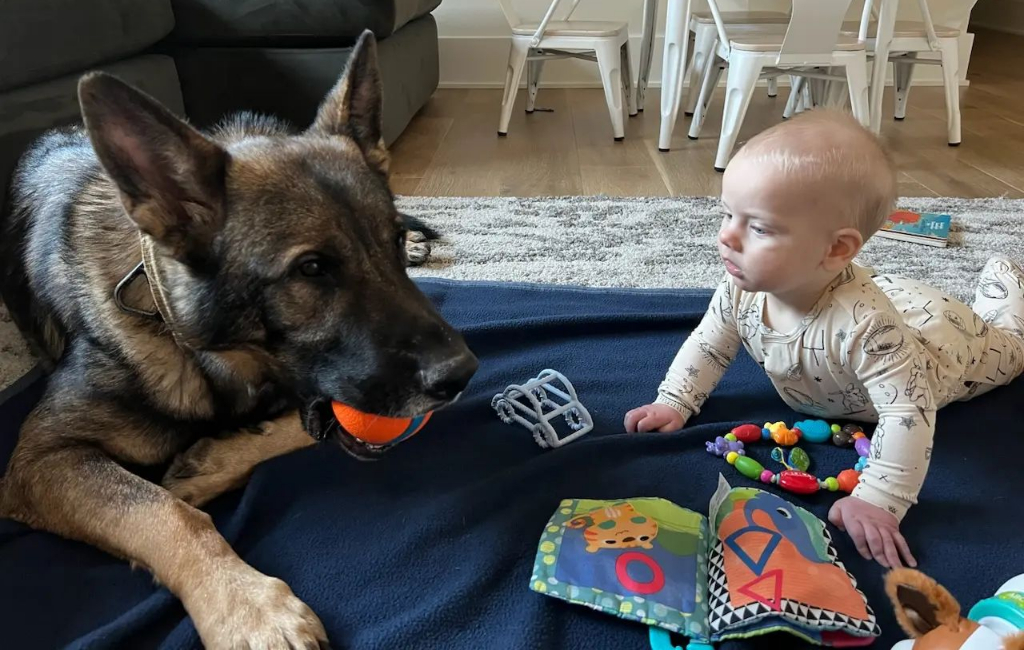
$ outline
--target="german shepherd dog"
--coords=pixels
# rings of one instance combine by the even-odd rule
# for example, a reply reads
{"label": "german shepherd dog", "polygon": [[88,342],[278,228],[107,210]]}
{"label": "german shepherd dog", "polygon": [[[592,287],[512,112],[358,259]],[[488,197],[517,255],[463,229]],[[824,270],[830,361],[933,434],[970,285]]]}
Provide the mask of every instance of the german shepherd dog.
{"label": "german shepherd dog", "polygon": [[[383,416],[408,417],[445,406],[461,393],[478,367],[474,354],[406,274],[408,244],[416,245],[397,210],[387,182],[388,156],[381,137],[381,99],[374,37],[363,33],[338,83],[325,98],[311,127],[296,134],[270,118],[239,117],[207,135],[195,130],[150,97],[111,76],[95,72],[81,78],[78,91],[85,127],[45,134],[22,159],[12,186],[12,210],[0,228],[5,300],[19,326],[54,364],[44,397],[25,422],[0,488],[0,515],[98,547],[144,567],[181,599],[207,648],[326,648],[326,632],[315,614],[280,580],[260,573],[242,561],[197,506],[244,482],[259,462],[312,444],[326,432],[359,458],[379,452],[327,423],[331,399]],[[168,467],[160,486],[130,469]]]}

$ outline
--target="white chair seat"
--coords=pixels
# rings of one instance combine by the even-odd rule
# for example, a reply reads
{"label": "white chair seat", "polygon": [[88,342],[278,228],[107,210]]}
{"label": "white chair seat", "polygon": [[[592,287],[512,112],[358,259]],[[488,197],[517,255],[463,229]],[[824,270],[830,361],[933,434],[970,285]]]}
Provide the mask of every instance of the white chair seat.
{"label": "white chair seat", "polygon": [[[912,38],[916,37],[927,38],[927,30],[924,22],[914,21],[896,21],[893,38]],[[956,38],[960,36],[960,29],[935,25],[934,30],[938,38]],[[842,34],[857,37],[859,30],[859,23],[854,21],[843,22]],[[877,22],[870,22],[868,29],[868,38],[874,38],[877,34]]]}
{"label": "white chair seat", "polygon": [[[728,25],[737,24],[749,24],[753,25],[764,24],[789,24],[789,15],[783,12],[761,11],[725,11],[720,13],[724,24]],[[714,24],[713,13],[709,12],[692,12],[692,20],[697,23]]]}
{"label": "white chair seat", "polygon": [[[573,36],[594,37],[613,36],[623,30],[627,29],[627,23],[610,21],[549,21],[544,33],[545,36]],[[539,22],[521,24],[513,28],[513,34],[523,36],[532,36],[540,26]]]}
{"label": "white chair seat", "polygon": [[[729,30],[730,45],[733,49],[752,52],[768,52],[780,50],[786,35],[786,26],[766,26],[758,29]],[[857,40],[856,34],[852,37],[841,33],[834,47],[834,51],[850,51],[865,50],[865,45]]]}

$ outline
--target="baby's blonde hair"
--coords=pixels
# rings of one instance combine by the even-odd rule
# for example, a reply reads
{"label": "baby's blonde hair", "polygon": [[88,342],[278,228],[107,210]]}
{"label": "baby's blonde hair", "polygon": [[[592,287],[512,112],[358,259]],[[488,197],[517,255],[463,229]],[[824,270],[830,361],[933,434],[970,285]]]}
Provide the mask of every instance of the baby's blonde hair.
{"label": "baby's blonde hair", "polygon": [[878,230],[894,209],[897,193],[896,169],[888,153],[875,135],[856,121],[850,114],[838,110],[817,109],[806,111],[787,121],[766,130],[751,139],[736,156],[771,166],[786,176],[810,183],[831,181],[849,189],[848,196],[839,198],[847,205],[839,211],[845,225],[857,228],[866,240]]}

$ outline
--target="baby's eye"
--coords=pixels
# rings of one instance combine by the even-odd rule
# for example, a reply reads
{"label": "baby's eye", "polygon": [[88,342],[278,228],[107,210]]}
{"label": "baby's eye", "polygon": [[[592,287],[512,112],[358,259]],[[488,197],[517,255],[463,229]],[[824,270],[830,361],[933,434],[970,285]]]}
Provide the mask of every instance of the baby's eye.
{"label": "baby's eye", "polygon": [[751,230],[755,232],[756,234],[761,235],[765,235],[769,234],[769,231],[759,226],[751,225]]}

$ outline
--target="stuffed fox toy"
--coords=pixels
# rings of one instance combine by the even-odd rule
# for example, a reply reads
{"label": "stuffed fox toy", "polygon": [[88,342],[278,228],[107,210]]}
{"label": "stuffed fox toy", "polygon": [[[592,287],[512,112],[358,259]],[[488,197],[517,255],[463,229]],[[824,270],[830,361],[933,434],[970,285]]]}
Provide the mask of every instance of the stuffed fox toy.
{"label": "stuffed fox toy", "polygon": [[911,569],[895,569],[886,576],[886,591],[894,607],[897,620],[904,631],[913,640],[901,641],[892,650],[1024,650],[1024,632],[1010,632],[1006,626],[984,626],[973,620],[962,617],[960,605],[946,589],[925,574]]}

